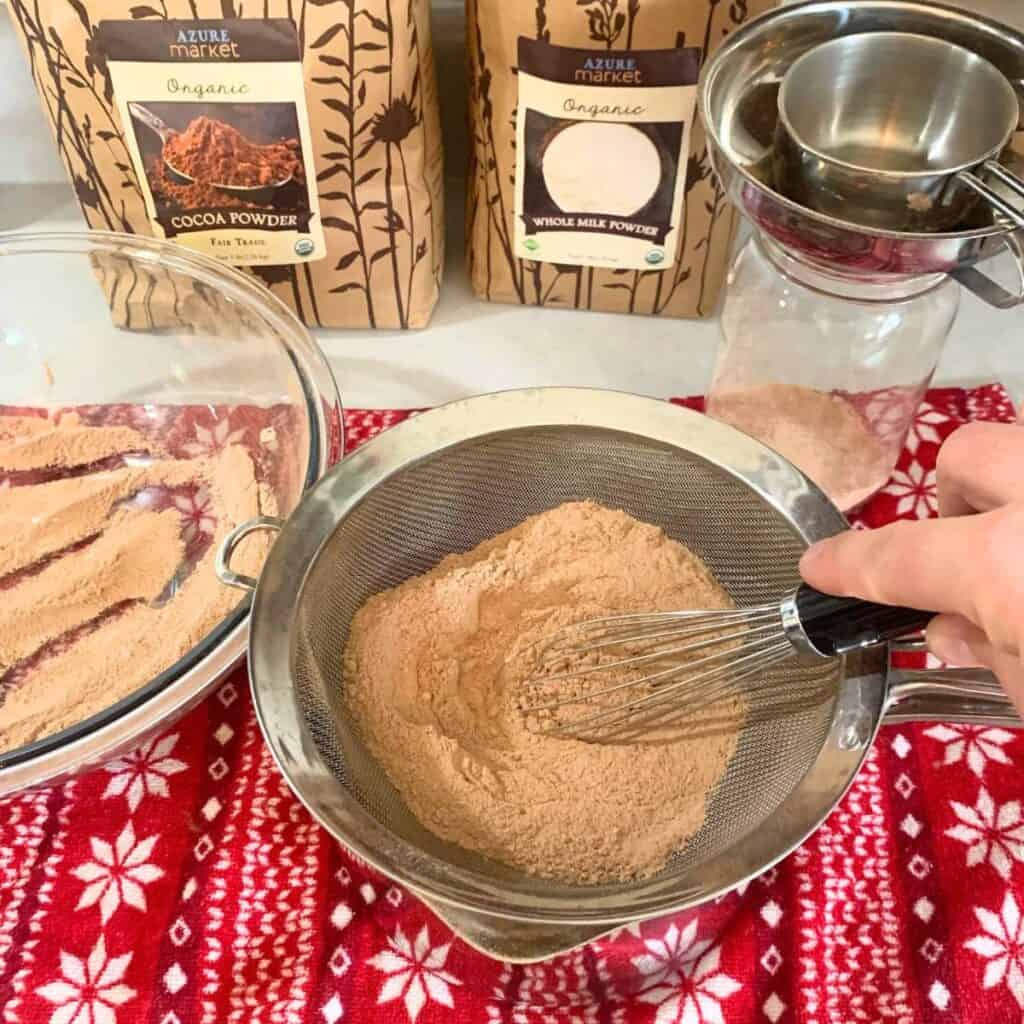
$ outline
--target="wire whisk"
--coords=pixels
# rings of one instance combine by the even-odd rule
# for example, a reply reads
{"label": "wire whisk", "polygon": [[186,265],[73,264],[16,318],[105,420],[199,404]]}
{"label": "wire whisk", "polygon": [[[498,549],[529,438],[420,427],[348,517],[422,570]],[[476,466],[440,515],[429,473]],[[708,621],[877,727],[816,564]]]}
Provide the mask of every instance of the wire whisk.
{"label": "wire whisk", "polygon": [[[727,706],[731,698],[742,698],[748,714],[783,713],[797,701],[819,697],[823,680],[822,663],[857,649],[885,642],[924,627],[932,613],[824,595],[805,584],[777,605],[721,610],[638,613],[600,618],[565,627],[552,636],[539,655],[537,669],[527,683],[520,707],[537,721],[543,731],[581,735],[609,735],[623,730],[642,731]],[[771,670],[799,654],[808,657],[807,689],[788,681],[784,692],[772,677]],[[605,685],[607,674],[624,677]],[[566,713],[579,706],[583,714]]]}

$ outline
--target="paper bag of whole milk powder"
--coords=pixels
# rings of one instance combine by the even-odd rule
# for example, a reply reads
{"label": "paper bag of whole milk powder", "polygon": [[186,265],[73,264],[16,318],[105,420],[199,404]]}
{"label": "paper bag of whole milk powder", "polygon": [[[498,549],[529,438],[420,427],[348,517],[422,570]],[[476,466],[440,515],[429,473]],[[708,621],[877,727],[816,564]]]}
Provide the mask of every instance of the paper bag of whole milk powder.
{"label": "paper bag of whole milk powder", "polygon": [[697,76],[703,57],[737,26],[774,4],[767,0],[526,0],[467,0],[470,146],[467,205],[467,250],[473,288],[482,299],[556,307],[688,317],[712,314],[724,274],[734,228],[734,213],[711,171],[704,134],[695,110]]}
{"label": "paper bag of whole milk powder", "polygon": [[[443,252],[441,146],[428,0],[258,0],[10,0],[8,7],[28,56],[38,93],[89,226],[168,239],[254,273],[310,325],[412,327],[425,325],[438,296]],[[142,285],[110,275],[102,276],[116,321],[134,327],[173,325],[186,304],[182,277],[159,277]]]}

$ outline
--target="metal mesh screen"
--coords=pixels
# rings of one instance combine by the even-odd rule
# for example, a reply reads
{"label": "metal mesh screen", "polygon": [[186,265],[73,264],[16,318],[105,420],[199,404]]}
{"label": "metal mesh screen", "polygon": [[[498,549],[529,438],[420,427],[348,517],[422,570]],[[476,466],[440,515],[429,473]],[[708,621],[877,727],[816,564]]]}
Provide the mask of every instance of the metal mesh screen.
{"label": "metal mesh screen", "polygon": [[[335,777],[386,828],[428,854],[504,881],[566,895],[572,887],[526,876],[443,841],[421,827],[364,746],[345,711],[341,690],[341,661],[352,615],[369,596],[429,569],[448,553],[462,552],[536,514],[570,500],[591,499],[658,526],[700,555],[739,606],[778,601],[797,584],[795,566],[804,546],[790,523],[746,486],[692,454],[639,437],[600,429],[548,427],[506,432],[448,448],[384,480],[338,524],[309,571],[299,597],[291,656],[293,677],[311,733]],[[670,861],[657,881],[676,875],[683,890],[690,870],[724,851],[765,820],[798,783],[820,752],[829,728],[838,670],[832,666],[794,664],[773,671],[787,695],[804,694],[783,716],[752,715],[727,773],[710,799],[705,826]],[[615,891],[615,885],[586,890]]]}

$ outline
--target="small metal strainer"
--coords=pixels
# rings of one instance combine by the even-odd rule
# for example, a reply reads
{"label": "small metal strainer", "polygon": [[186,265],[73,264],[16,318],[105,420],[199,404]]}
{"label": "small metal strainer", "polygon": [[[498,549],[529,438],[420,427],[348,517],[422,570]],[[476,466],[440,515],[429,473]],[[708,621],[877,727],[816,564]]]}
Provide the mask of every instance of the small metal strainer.
{"label": "small metal strainer", "polygon": [[[655,877],[619,885],[573,886],[525,875],[447,843],[420,826],[360,740],[341,699],[341,659],[352,615],[369,596],[429,569],[450,552],[462,552],[533,515],[569,500],[589,498],[657,525],[698,553],[739,605],[776,602],[796,585],[798,556],[810,542],[847,528],[842,516],[810,481],[782,457],[722,423],[660,401],[611,392],[570,389],[538,389],[477,397],[425,413],[389,430],[346,459],[321,480],[284,525],[263,519],[245,524],[224,545],[219,571],[224,582],[256,588],[251,617],[250,667],[256,706],[265,737],[293,790],[325,827],[359,856],[420,894],[466,938],[484,951],[519,960],[536,959],[606,931],[610,926],[696,905],[734,887],[786,855],[820,824],[850,784],[885,713],[935,717],[1020,723],[993,679],[962,671],[954,681],[888,671],[885,651],[868,651],[816,668],[816,700],[783,717],[746,726],[731,766],[709,801],[705,825]],[[246,533],[265,527],[281,528],[258,583],[230,571],[231,551]],[[789,664],[777,670],[779,687],[805,685],[807,668]]]}

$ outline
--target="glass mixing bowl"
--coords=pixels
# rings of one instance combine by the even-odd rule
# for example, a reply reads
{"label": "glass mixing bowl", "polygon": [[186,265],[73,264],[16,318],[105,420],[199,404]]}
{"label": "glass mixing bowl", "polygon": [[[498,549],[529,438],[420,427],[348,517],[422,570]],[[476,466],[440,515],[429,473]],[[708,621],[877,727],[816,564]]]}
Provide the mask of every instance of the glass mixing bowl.
{"label": "glass mixing bowl", "polygon": [[[308,332],[281,302],[249,276],[175,245],[125,234],[79,233],[0,234],[0,413],[75,410],[86,424],[123,423],[164,446],[170,436],[185,454],[212,453],[225,444],[246,443],[262,484],[272,491],[280,515],[286,516],[343,450],[341,405],[330,367]],[[244,597],[195,646],[134,692],[81,722],[0,755],[0,795],[64,777],[125,750],[191,707],[243,656],[248,632],[248,599]],[[31,480],[0,470],[0,514],[5,489]]]}

